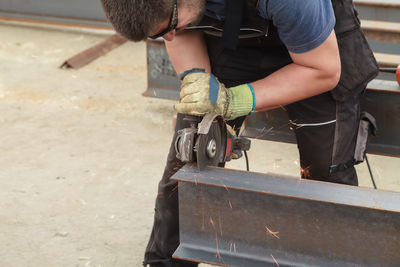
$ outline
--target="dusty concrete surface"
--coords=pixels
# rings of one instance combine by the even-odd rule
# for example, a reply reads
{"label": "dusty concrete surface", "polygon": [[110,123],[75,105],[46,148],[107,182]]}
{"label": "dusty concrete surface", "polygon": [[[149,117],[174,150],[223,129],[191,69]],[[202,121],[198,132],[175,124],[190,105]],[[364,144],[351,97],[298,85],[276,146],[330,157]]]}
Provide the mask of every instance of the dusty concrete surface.
{"label": "dusty concrete surface", "polygon": [[[0,266],[20,267],[37,266],[47,267],[64,266],[141,266],[144,249],[150,233],[157,185],[162,173],[172,133],[173,101],[141,97],[146,88],[146,59],[144,43],[128,43],[79,70],[67,70],[57,68],[65,59],[105,39],[107,35],[97,35],[79,32],[64,32],[59,29],[48,29],[0,23],[0,245]],[[249,154],[252,171],[299,175],[296,146],[255,140]],[[400,191],[399,170],[399,159],[371,156],[371,161],[378,186],[383,189]],[[366,166],[362,165],[358,167],[361,185],[372,187]],[[232,168],[245,169],[245,162],[241,160],[228,165]]]}

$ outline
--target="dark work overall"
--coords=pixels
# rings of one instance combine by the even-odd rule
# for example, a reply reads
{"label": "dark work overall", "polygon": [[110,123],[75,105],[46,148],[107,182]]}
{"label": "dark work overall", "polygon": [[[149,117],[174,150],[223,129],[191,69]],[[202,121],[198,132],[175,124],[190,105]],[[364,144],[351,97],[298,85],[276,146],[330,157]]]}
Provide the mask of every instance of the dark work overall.
{"label": "dark work overall", "polygon": [[[352,0],[332,0],[336,21],[335,30],[339,46],[342,68],[342,73],[338,86],[331,91],[285,106],[295,133],[300,156],[302,178],[353,185],[358,185],[357,175],[353,163],[360,113],[359,99],[367,84],[371,80],[377,75],[378,67],[372,53],[360,28],[360,24],[353,6]],[[228,87],[250,82],[261,79],[282,67],[292,62],[287,50],[277,36],[276,29],[270,27],[269,37],[261,37],[239,40],[236,50],[222,49],[221,38],[205,35],[213,73]],[[184,165],[176,157],[174,148],[175,134],[170,150],[165,170],[159,185],[156,203],[154,225],[148,245],[146,249],[145,262],[151,266],[198,266],[194,263],[171,260],[171,256],[179,244],[178,195],[177,183],[171,181],[170,177]],[[189,123],[182,120],[183,116],[179,113],[175,130],[190,127]],[[231,122],[240,125],[244,118],[239,118]]]}

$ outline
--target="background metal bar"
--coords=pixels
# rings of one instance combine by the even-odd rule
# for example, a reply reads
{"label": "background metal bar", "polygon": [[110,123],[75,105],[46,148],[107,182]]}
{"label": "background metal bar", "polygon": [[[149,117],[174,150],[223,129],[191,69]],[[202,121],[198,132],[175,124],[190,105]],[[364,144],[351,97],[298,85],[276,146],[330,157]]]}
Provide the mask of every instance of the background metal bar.
{"label": "background metal bar", "polygon": [[147,40],[147,55],[148,77],[148,89],[142,94],[145,96],[157,97],[161,98],[174,99],[179,99],[179,94],[180,82],[175,71],[173,66],[170,61],[169,57],[165,48],[164,42],[159,40]]}
{"label": "background metal bar", "polygon": [[399,266],[400,260],[400,193],[379,191],[371,189],[299,179],[273,175],[268,175],[217,168],[209,168],[199,173],[194,165],[187,165],[172,177],[179,182],[179,203],[181,243],[173,257],[214,264],[233,266],[313,266]]}
{"label": "background metal bar", "polygon": [[[362,20],[362,27],[369,44],[374,52],[390,54],[388,57],[393,56],[400,56],[400,22],[395,23],[378,21],[372,21]],[[396,66],[400,63],[398,60]],[[400,17],[400,10],[399,12],[398,12]]]}
{"label": "background metal bar", "polygon": [[0,16],[12,18],[17,18],[47,21],[53,21],[66,23],[83,24],[102,26],[111,26],[106,20],[101,4],[99,0],[71,0],[67,1],[57,0],[9,0],[7,1],[0,1]]}
{"label": "background metal bar", "polygon": [[354,0],[354,3],[359,13],[361,19],[381,21],[385,21],[400,22],[400,15],[399,17],[400,9],[400,2],[397,0]]}

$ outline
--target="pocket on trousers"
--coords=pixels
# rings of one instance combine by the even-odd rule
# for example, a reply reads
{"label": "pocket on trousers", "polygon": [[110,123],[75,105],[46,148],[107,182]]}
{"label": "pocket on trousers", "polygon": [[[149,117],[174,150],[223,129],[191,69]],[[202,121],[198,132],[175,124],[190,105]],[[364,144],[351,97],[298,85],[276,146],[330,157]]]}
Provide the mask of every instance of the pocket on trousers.
{"label": "pocket on trousers", "polygon": [[377,76],[379,69],[378,65],[373,55],[373,53],[361,29],[358,27],[350,31],[342,33],[337,35],[337,38],[341,62],[341,75],[339,83],[331,92],[331,93],[335,100],[340,101],[345,101],[350,96],[362,93],[368,83]]}

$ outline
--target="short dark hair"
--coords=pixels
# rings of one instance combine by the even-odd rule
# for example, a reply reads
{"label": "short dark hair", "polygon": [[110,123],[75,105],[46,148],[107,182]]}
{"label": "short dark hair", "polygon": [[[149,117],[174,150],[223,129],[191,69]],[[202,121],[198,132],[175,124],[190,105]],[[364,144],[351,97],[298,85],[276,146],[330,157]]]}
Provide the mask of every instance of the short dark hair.
{"label": "short dark hair", "polygon": [[101,0],[102,6],[109,21],[117,32],[126,38],[133,41],[138,41],[145,40],[149,35],[154,34],[154,30],[159,26],[159,24],[166,20],[171,16],[172,8],[172,4],[170,0]]}

